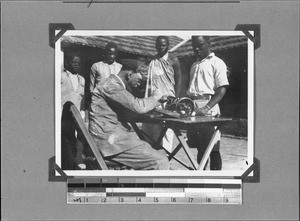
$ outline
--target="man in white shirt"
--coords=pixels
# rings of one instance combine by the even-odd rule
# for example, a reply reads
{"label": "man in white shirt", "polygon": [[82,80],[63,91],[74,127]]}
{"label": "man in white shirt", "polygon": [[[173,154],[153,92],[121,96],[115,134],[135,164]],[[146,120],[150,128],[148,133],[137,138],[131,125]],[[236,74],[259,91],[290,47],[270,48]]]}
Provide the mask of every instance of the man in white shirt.
{"label": "man in white shirt", "polygon": [[83,118],[85,117],[84,114],[84,95],[85,79],[79,74],[81,69],[81,59],[78,53],[72,53],[67,56],[66,65],[65,69],[61,72],[61,102],[62,108],[61,131],[62,167],[64,169],[85,169],[86,167],[83,161],[82,154],[84,147],[84,139],[82,133],[75,133],[75,129],[76,125],[74,120],[70,113],[66,103],[70,102],[74,104],[80,112]]}
{"label": "man in white shirt", "polygon": [[71,54],[67,56],[66,67],[62,72],[61,75],[61,91],[62,109],[64,104],[68,101],[70,101],[76,106],[83,116],[84,118],[84,95],[85,79],[79,74],[81,66],[81,59],[78,54],[74,53]]}
{"label": "man in white shirt", "polygon": [[[218,104],[226,93],[226,87],[229,85],[227,77],[227,68],[225,63],[210,50],[210,40],[209,36],[192,36],[192,43],[194,54],[197,59],[193,64],[190,71],[190,82],[187,95],[194,100],[196,107],[196,115],[204,116],[205,115],[220,115],[220,110]],[[198,148],[198,153],[197,160],[199,163],[214,132],[214,127],[205,127],[198,131],[188,131],[188,142],[189,144]],[[210,170],[221,170],[222,166],[222,162],[219,150],[220,148],[220,134],[218,134],[219,138],[215,144],[211,154],[210,155]]]}
{"label": "man in white shirt", "polygon": [[109,77],[111,74],[116,75],[121,71],[122,65],[118,63],[115,61],[117,57],[118,49],[118,45],[112,42],[108,42],[105,48],[105,57],[104,61],[101,61],[93,64],[91,68],[90,75],[90,86],[89,88],[91,93],[93,91],[98,82],[100,82]]}

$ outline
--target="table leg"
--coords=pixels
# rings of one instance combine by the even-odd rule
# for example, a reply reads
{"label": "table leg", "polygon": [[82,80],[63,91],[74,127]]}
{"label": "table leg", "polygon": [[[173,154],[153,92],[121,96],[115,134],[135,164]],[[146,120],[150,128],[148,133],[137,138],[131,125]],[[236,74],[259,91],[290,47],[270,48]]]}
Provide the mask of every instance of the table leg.
{"label": "table leg", "polygon": [[174,130],[174,132],[182,146],[184,150],[190,161],[191,162],[194,169],[195,171],[197,168],[198,164],[196,160],[194,158],[187,143],[186,142],[184,137],[180,131],[178,130]]}
{"label": "table leg", "polygon": [[176,147],[177,148],[173,148],[175,149],[169,154],[169,160],[171,160],[178,152],[181,148],[182,146],[180,142]]}
{"label": "table leg", "polygon": [[130,123],[131,125],[138,136],[141,140],[145,140],[145,138],[143,134],[136,124],[137,123],[131,122]]}
{"label": "table leg", "polygon": [[219,136],[217,136],[220,132],[218,128],[216,128],[214,133],[209,143],[207,148],[206,148],[205,152],[197,169],[198,170],[203,170],[210,154],[218,137]]}
{"label": "table leg", "polygon": [[[169,160],[173,159],[180,163],[182,165],[186,167],[187,169],[192,170],[195,168],[192,168],[182,161],[176,157],[175,156],[176,154],[182,146],[181,144],[177,144],[179,145],[171,152],[170,152],[162,146],[161,147],[160,142],[168,128],[165,128],[162,132],[157,141],[153,140],[148,134],[143,131],[139,130],[137,126],[136,129],[134,129],[137,133],[141,134],[141,137],[146,138],[148,139],[158,147],[163,148],[166,152],[168,156]],[[133,128],[135,127],[132,124]]]}

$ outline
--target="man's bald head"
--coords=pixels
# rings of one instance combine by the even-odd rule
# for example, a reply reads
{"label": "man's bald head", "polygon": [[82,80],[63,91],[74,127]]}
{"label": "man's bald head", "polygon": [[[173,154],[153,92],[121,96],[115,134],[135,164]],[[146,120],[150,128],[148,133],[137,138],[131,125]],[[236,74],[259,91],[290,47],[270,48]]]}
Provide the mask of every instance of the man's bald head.
{"label": "man's bald head", "polygon": [[[118,75],[123,81],[123,82],[131,88],[135,88],[137,87],[141,84],[143,77],[143,72],[146,67],[147,69],[147,66],[146,66],[139,61],[135,59],[123,59],[121,60],[122,66],[122,68]],[[148,71],[144,72],[147,73],[147,72]]]}

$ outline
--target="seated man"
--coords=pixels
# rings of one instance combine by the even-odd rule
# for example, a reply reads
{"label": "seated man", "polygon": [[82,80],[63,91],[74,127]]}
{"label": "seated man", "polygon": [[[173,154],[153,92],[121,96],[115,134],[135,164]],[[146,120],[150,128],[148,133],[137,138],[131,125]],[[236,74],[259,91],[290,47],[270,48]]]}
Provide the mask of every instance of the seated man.
{"label": "seated man", "polygon": [[137,170],[169,170],[169,161],[165,154],[154,149],[146,142],[138,138],[136,134],[128,131],[121,120],[125,113],[129,113],[129,115],[136,113],[143,114],[148,112],[160,105],[159,101],[162,97],[162,93],[158,90],[154,92],[152,96],[144,99],[134,97],[129,91],[133,88],[138,87],[142,79],[141,73],[135,73],[138,68],[138,62],[132,63],[129,65],[124,64],[118,75],[111,75],[101,83],[98,83],[92,93],[89,120],[89,131],[94,140],[97,147],[99,148],[105,159],[117,162]]}

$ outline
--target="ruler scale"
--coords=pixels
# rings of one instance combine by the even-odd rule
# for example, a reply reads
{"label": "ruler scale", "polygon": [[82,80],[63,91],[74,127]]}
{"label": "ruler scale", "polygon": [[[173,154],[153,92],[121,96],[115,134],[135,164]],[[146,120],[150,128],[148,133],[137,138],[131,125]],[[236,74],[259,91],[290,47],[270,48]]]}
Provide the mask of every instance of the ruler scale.
{"label": "ruler scale", "polygon": [[70,204],[242,204],[242,181],[237,179],[223,179],[219,180],[215,179],[159,179],[112,178],[98,178],[94,180],[90,178],[86,179],[82,178],[70,178],[67,183],[67,203]]}

